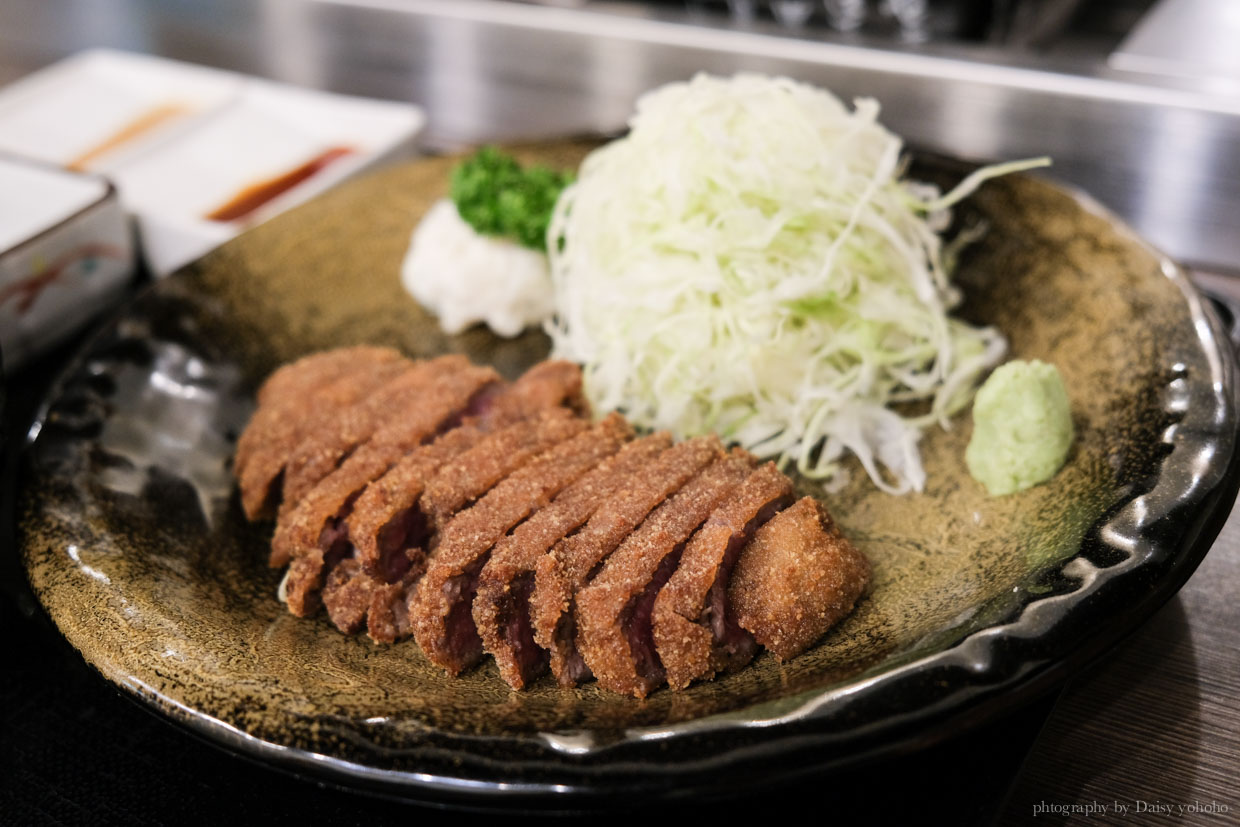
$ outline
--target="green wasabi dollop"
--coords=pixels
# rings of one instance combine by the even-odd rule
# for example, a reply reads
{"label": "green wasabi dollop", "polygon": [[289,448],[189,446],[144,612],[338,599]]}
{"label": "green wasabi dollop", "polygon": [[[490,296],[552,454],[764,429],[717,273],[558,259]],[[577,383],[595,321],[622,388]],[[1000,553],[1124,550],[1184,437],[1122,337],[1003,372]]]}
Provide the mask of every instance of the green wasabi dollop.
{"label": "green wasabi dollop", "polygon": [[1038,361],[1013,360],[997,368],[977,392],[973,408],[974,432],[964,455],[969,472],[993,496],[1001,496],[1028,488],[1052,477],[1064,463],[1074,437],[1069,401],[1063,380],[1056,366]]}

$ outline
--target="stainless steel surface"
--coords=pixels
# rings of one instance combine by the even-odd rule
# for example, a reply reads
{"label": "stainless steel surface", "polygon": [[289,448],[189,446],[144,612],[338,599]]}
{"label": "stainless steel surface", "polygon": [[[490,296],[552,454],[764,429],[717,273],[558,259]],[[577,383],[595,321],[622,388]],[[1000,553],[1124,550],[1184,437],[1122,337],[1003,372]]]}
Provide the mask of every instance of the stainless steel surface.
{"label": "stainless steel surface", "polygon": [[1053,65],[978,48],[882,48],[786,35],[776,26],[699,26],[669,6],[656,13],[628,4],[593,4],[580,10],[477,0],[223,0],[165,3],[154,0],[7,0],[0,8],[0,80],[9,79],[88,46],[115,46],[245,71],[312,87],[419,103],[429,110],[429,143],[441,147],[483,141],[620,129],[641,91],[703,70],[725,73],[746,69],[783,73],[830,87],[845,97],[871,95],[883,102],[885,122],[922,148],[978,160],[1049,154],[1056,160],[1051,175],[1092,193],[1131,222],[1144,235],[1182,261],[1240,267],[1240,97],[1214,95],[1181,78],[1129,74],[1107,67],[1104,59],[1057,58]]}
{"label": "stainless steel surface", "polygon": [[1240,95],[1240,4],[1231,0],[1161,0],[1110,56],[1110,65],[1118,69],[1190,78],[1197,83],[1220,94]]}

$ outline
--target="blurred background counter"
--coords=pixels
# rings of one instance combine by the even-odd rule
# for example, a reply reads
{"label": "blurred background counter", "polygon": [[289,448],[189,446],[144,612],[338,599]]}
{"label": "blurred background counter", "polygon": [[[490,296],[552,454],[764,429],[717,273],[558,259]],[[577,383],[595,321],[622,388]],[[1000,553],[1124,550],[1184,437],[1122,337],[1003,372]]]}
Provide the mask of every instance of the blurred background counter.
{"label": "blurred background counter", "polygon": [[[1054,176],[1084,189],[1121,215],[1151,241],[1185,263],[1217,269],[1240,268],[1240,75],[1231,45],[1240,41],[1240,8],[1226,0],[1095,0],[826,0],[522,3],[473,0],[8,0],[0,8],[0,82],[8,81],[83,49],[104,46],[166,56],[329,91],[418,103],[428,111],[427,146],[441,148],[483,141],[620,130],[642,90],[704,70],[725,74],[747,69],[786,74],[830,88],[844,98],[867,94],[882,101],[884,121],[916,147],[976,160],[1049,155],[1055,159]],[[854,30],[844,15],[842,7],[853,8]]]}

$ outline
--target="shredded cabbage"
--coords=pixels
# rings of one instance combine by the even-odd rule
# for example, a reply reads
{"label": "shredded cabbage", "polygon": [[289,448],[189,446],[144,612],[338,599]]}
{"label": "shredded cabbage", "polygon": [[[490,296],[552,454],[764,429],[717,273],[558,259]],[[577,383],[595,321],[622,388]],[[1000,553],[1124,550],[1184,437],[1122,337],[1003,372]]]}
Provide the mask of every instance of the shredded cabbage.
{"label": "shredded cabbage", "polygon": [[556,355],[583,363],[588,396],[599,410],[621,409],[636,423],[684,437],[711,431],[813,478],[840,481],[841,458],[851,451],[879,487],[894,494],[923,489],[925,476],[918,448],[920,432],[929,423],[943,423],[970,398],[980,373],[999,362],[1007,345],[998,330],[973,327],[946,314],[960,297],[948,280],[948,255],[937,233],[947,225],[947,209],[989,177],[1045,164],[1043,159],[984,168],[945,196],[929,185],[903,181],[902,141],[878,123],[878,102],[858,98],[851,113],[833,94],[789,79],[743,74],[729,79],[703,75],[651,91],[639,101],[627,136],[592,152],[557,203],[547,238],[558,315],[548,324]]}

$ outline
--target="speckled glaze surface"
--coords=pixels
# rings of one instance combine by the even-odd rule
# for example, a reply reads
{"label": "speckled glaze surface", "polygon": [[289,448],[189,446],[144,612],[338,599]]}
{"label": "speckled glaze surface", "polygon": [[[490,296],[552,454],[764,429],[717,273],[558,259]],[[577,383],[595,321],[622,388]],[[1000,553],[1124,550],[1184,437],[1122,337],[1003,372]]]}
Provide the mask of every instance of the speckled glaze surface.
{"label": "speckled glaze surface", "polygon": [[[660,691],[641,702],[587,686],[569,692],[544,679],[525,692],[509,691],[489,662],[455,680],[425,662],[412,641],[385,647],[337,633],[324,617],[300,621],[275,598],[280,574],[265,567],[271,524],[246,524],[227,464],[259,382],[274,366],[309,351],[360,342],[392,344],[415,356],[460,350],[512,377],[547,352],[539,332],[504,342],[478,329],[450,338],[399,287],[397,272],[413,226],[446,188],[450,159],[413,162],[346,185],[241,237],[144,294],[91,344],[54,391],[22,478],[19,533],[30,585],[52,619],[89,663],[122,688],[221,744],[280,765],[391,793],[474,804],[582,802],[632,793],[669,797],[763,782],[778,775],[857,760],[990,715],[1050,685],[1147,616],[1183,582],[1211,542],[1236,492],[1234,360],[1219,325],[1179,273],[1086,199],[1023,175],[990,183],[959,211],[958,222],[987,221],[991,230],[964,257],[957,280],[966,294],[963,316],[1000,327],[1010,338],[1012,356],[1054,362],[1067,380],[1078,437],[1065,468],[1050,483],[1007,498],[990,499],[963,467],[970,426],[967,412],[922,441],[929,481],[925,493],[896,499],[874,490],[861,475],[827,501],[834,516],[875,564],[875,587],[856,612],[807,654],[781,665],[767,654],[741,672],[679,692]],[[529,149],[527,154],[573,166],[588,145],[567,142]],[[948,184],[966,169],[952,162],[922,158],[913,173]]]}

